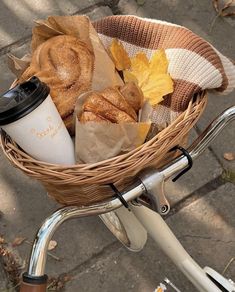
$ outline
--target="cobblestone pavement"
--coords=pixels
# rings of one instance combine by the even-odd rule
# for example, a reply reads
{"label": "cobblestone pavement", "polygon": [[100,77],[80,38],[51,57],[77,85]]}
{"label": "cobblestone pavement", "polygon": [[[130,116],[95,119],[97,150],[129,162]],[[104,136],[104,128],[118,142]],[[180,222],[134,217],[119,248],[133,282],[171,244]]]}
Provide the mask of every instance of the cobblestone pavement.
{"label": "cobblestone pavement", "polygon": [[[193,287],[158,248],[150,238],[142,251],[138,253],[130,253],[115,239],[97,217],[72,220],[61,227],[55,235],[58,246],[51,252],[56,258],[48,255],[47,271],[50,276],[59,277],[65,273],[73,277],[66,285],[64,290],[69,292],[78,291],[105,291],[110,292],[128,291],[151,292],[166,276],[183,291],[196,291]],[[168,183],[167,188],[172,210],[166,221],[192,256],[203,266],[208,265],[221,272],[231,258],[235,257],[235,220],[234,216],[235,194],[234,182],[229,182],[228,175],[224,178],[223,171],[234,175],[235,163],[224,160],[223,152],[235,152],[234,124],[228,128],[222,134],[194,165],[193,169],[176,183]],[[132,14],[164,20],[186,26],[209,41],[218,49],[230,58],[235,59],[235,52],[234,48],[235,38],[234,28],[235,20],[218,18],[213,27],[210,27],[215,15],[211,1],[187,0],[148,0],[141,6],[134,0],[107,1],[91,0],[87,1],[63,0],[56,1],[2,0],[0,4],[0,92],[4,92],[15,79],[7,67],[7,54],[11,53],[20,57],[29,50],[33,20],[45,18],[47,15],[60,14],[58,15],[87,14],[93,19],[113,14]],[[45,189],[37,182],[30,179],[9,164],[0,151],[0,235],[6,240],[14,255],[24,265],[27,261],[34,235],[43,220],[60,206],[47,197]],[[200,133],[214,117],[228,107],[235,104],[235,93],[225,96],[217,96],[209,93],[209,102],[206,110],[196,127],[192,132],[192,140]],[[3,268],[3,261],[0,259],[0,291],[5,291],[12,286]],[[10,243],[17,237],[26,237],[27,241],[16,247],[12,247]],[[226,271],[226,276],[235,278],[235,263]]]}

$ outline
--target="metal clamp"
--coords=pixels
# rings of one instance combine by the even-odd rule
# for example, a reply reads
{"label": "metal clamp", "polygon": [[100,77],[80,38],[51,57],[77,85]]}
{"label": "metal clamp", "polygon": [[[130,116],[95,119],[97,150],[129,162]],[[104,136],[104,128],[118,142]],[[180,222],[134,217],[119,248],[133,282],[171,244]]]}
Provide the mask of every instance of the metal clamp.
{"label": "metal clamp", "polygon": [[[139,173],[138,177],[141,181],[145,188],[145,190],[144,194],[142,198],[140,196],[137,200],[138,202],[149,207],[160,214],[161,215],[166,215],[170,210],[170,205],[168,201],[165,196],[164,189],[164,177],[162,173],[158,171],[154,168],[148,168]],[[149,202],[149,205],[144,198],[145,196]]]}

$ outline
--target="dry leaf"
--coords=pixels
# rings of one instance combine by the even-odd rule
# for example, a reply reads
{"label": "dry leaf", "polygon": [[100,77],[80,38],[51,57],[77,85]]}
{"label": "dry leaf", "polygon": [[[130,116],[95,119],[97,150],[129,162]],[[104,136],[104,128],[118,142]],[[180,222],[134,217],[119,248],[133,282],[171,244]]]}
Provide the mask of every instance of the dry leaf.
{"label": "dry leaf", "polygon": [[52,250],[55,249],[56,245],[57,247],[57,242],[55,240],[51,240],[49,243],[48,248],[48,250]]}
{"label": "dry leaf", "polygon": [[231,161],[235,160],[235,153],[229,152],[225,153],[224,153],[223,157],[225,157],[223,158],[229,161]]}
{"label": "dry leaf", "polygon": [[25,237],[16,237],[12,243],[12,245],[13,247],[21,245],[26,239]]}
{"label": "dry leaf", "polygon": [[74,278],[70,275],[67,274],[63,276],[63,280],[65,283],[70,281]]}
{"label": "dry leaf", "polygon": [[112,56],[116,69],[120,71],[122,70],[129,69],[131,64],[130,59],[121,42],[120,43],[117,39],[113,39],[110,48],[111,56]]}
{"label": "dry leaf", "polygon": [[69,275],[65,274],[66,275],[60,275],[59,277],[55,278],[56,277],[49,278],[48,282],[47,291],[60,291],[64,288],[66,283],[73,279],[73,277]]}
{"label": "dry leaf", "polygon": [[168,66],[168,61],[164,50],[161,49],[155,52],[149,62],[147,56],[143,53],[139,53],[134,56],[131,60],[131,66],[130,70],[124,70],[124,78],[125,82],[133,81],[137,83],[143,92],[144,95],[151,105],[155,105],[163,100],[163,96],[173,92],[173,82],[170,76],[167,72]]}
{"label": "dry leaf", "polygon": [[115,66],[118,70],[123,70],[123,76],[125,82],[135,82],[141,89],[144,95],[145,99],[147,99],[151,105],[155,105],[162,101],[164,96],[168,94],[173,92],[173,82],[169,74],[167,73],[168,69],[168,62],[165,51],[162,49],[158,50],[154,53],[149,61],[145,53],[141,52],[137,53],[134,57],[130,58],[121,43],[117,39],[113,39],[110,47],[110,51],[114,60]]}
{"label": "dry leaf", "polygon": [[219,0],[213,0],[212,2],[215,9],[217,13],[219,12],[218,1]]}
{"label": "dry leaf", "polygon": [[4,244],[5,243],[5,239],[2,237],[0,237],[0,244]]}
{"label": "dry leaf", "polygon": [[216,10],[217,14],[214,18],[211,24],[211,29],[210,29],[211,31],[218,17],[226,17],[235,16],[235,0],[230,0],[226,2],[225,2],[222,0],[221,0],[221,4],[219,0],[212,0],[213,5],[215,10]]}
{"label": "dry leaf", "polygon": [[223,11],[232,6],[233,6],[234,3],[235,5],[235,1],[234,0],[230,0],[226,2],[225,3],[221,10]]}
{"label": "dry leaf", "polygon": [[226,2],[222,1],[221,0],[221,5],[219,0],[212,0],[213,5],[217,13],[216,19],[219,16],[226,17],[235,15],[235,11],[231,10],[233,11],[229,10],[235,6],[235,0],[230,0]]}
{"label": "dry leaf", "polygon": [[222,11],[221,16],[226,17],[228,17],[235,16],[235,11],[233,12],[223,12]]}
{"label": "dry leaf", "polygon": [[8,276],[10,282],[14,285],[18,285],[18,284],[20,280],[20,275],[22,271],[21,270],[22,266],[19,259],[9,250],[6,247],[0,246],[0,256],[2,259],[3,264],[2,266],[3,268],[6,272]]}

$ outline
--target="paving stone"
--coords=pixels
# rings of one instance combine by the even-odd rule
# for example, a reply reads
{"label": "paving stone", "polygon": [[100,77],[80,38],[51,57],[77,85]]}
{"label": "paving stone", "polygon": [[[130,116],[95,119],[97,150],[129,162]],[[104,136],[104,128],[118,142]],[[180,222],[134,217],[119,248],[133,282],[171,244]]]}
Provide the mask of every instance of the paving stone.
{"label": "paving stone", "polygon": [[120,0],[118,6],[119,9],[122,14],[132,14],[145,17],[167,21],[185,26],[209,41],[224,54],[233,59],[235,58],[235,51],[233,50],[233,46],[235,39],[234,28],[226,21],[222,18],[218,18],[213,28],[211,25],[216,14],[211,1],[200,1],[194,0],[190,1],[176,0],[157,0],[145,1],[144,6],[138,6],[135,0]]}
{"label": "paving stone", "polygon": [[[235,254],[235,219],[234,215],[235,193],[235,185],[228,183],[212,192],[183,209],[180,212],[168,219],[169,226],[175,231],[176,236],[180,239],[183,245],[193,258],[197,259],[201,266],[211,266],[219,272],[222,272],[224,268],[231,258],[233,258]],[[235,274],[235,265],[231,265],[225,276],[234,278]]]}
{"label": "paving stone", "polygon": [[10,1],[4,0],[0,2],[0,12],[1,10],[0,19],[1,24],[0,33],[0,48],[4,47],[30,35],[34,20],[43,19],[50,15],[68,15],[73,14],[79,11],[101,2],[103,1],[98,0],[79,0],[81,1],[71,0],[65,1],[61,0],[57,1],[44,0],[40,0],[30,1],[31,0],[20,1],[14,0]]}
{"label": "paving stone", "polygon": [[[16,78],[14,74],[12,73],[8,67],[7,59],[8,59],[6,54],[0,57],[0,69],[2,73],[0,75],[0,94],[4,93],[11,85],[15,79]],[[20,46],[11,50],[10,53],[20,58],[22,57],[29,52],[30,52],[30,42],[28,41]]]}
{"label": "paving stone", "polygon": [[[205,197],[195,202],[167,220],[168,224],[186,249],[201,266],[209,265],[221,273],[229,260],[234,257],[235,251],[234,239],[235,237],[235,220],[233,216],[233,207],[235,203],[235,185],[227,184],[212,192]],[[158,248],[153,241],[149,238],[148,243],[140,253],[131,253],[122,247],[98,260],[82,271],[78,274],[74,271],[74,280],[67,284],[66,291],[70,292],[78,290],[90,292],[98,291],[137,291],[146,292],[153,291],[162,280],[167,277],[182,291],[196,291],[189,282],[173,265],[170,261]],[[226,274],[227,278],[235,275],[235,265],[231,265]]]}
{"label": "paving stone", "polygon": [[113,14],[111,9],[107,6],[102,6],[97,8],[96,8],[92,10],[92,11],[87,14],[90,18],[93,21],[97,20],[103,17],[108,16]]}
{"label": "paving stone", "polygon": [[[8,287],[8,279],[6,274],[3,269],[2,271],[1,268],[0,269],[0,291],[4,291],[5,289],[5,292]],[[0,267],[4,264],[3,263],[1,258],[0,256]]]}
{"label": "paving stone", "polygon": [[[221,164],[227,169],[235,171],[235,161],[228,161],[223,158],[224,153],[231,152],[235,153],[235,134],[234,127],[235,123],[233,122],[224,129],[223,131],[216,139],[212,144],[211,148],[216,155]],[[235,106],[235,93],[233,92],[226,96],[221,95],[209,94],[209,101],[207,107],[198,124],[199,129],[202,130],[218,115],[222,113],[226,109],[232,106]]]}
{"label": "paving stone", "polygon": [[[48,198],[45,189],[37,182],[26,176],[20,171],[12,167],[1,152],[0,159],[0,167],[1,171],[0,176],[0,200],[1,204],[0,209],[1,213],[0,222],[0,232],[8,242],[12,242],[15,237],[26,237],[28,241],[32,241],[37,230],[46,217],[47,217],[60,206]],[[89,258],[94,254],[101,251],[104,247],[112,243],[115,239],[108,231],[98,217],[91,217],[71,221],[60,228],[55,235],[55,239],[59,244],[54,252],[62,261],[57,263],[53,258],[48,257],[48,268],[51,274],[55,274],[65,272],[81,263]],[[23,259],[28,259],[31,246],[25,243],[16,248]]]}

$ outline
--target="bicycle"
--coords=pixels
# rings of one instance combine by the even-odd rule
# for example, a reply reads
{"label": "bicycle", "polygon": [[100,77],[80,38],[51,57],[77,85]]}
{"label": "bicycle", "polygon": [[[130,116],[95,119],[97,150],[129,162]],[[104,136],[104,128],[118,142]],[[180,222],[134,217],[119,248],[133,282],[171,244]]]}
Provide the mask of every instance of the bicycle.
{"label": "bicycle", "polygon": [[[142,249],[146,240],[148,233],[165,253],[181,271],[192,283],[198,291],[209,292],[214,292],[225,291],[230,292],[235,291],[235,283],[231,280],[224,277],[213,269],[208,267],[202,268],[196,263],[182,246],[166,223],[162,217],[170,212],[170,205],[164,193],[164,182],[175,175],[179,176],[186,170],[192,166],[192,162],[206,149],[213,140],[231,121],[235,120],[235,105],[225,111],[215,119],[193,143],[187,150],[180,148],[183,154],[166,166],[160,170],[152,168],[143,170],[136,178],[131,187],[121,194],[117,193],[119,197],[106,202],[86,207],[65,207],[58,210],[46,219],[38,231],[34,241],[29,263],[28,270],[23,276],[20,291],[23,292],[45,292],[48,278],[45,272],[46,258],[48,245],[54,233],[62,223],[70,219],[94,215],[99,215],[103,221],[110,230],[128,249],[137,251]],[[128,235],[127,228],[131,224],[133,224],[133,232],[140,235],[137,239]],[[125,207],[129,208],[132,212],[119,212]]]}

